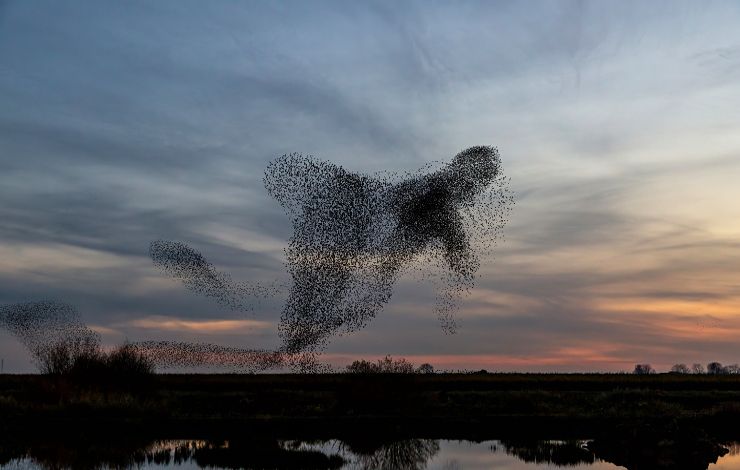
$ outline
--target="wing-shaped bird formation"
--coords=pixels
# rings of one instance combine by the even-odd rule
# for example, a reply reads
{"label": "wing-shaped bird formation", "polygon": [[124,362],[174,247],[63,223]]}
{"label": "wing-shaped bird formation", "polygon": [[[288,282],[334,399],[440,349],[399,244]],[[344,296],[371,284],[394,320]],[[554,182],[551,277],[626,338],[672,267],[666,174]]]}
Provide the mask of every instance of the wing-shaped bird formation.
{"label": "wing-shaped bird formation", "polygon": [[[454,317],[458,299],[472,288],[481,263],[498,239],[513,201],[502,173],[499,153],[494,147],[476,146],[462,151],[448,164],[433,168],[432,164],[414,173],[381,173],[370,175],[354,173],[334,164],[298,154],[285,155],[270,163],[265,172],[264,184],[269,194],[279,202],[291,219],[294,231],[285,252],[290,281],[259,286],[234,282],[229,274],[219,271],[196,250],[180,242],[157,240],[150,244],[150,257],[163,273],[197,294],[214,299],[220,306],[237,311],[253,310],[254,299],[271,297],[283,290],[289,291],[278,328],[282,343],[275,351],[225,348],[216,345],[165,341],[133,344],[163,366],[228,365],[244,370],[258,371],[288,366],[303,371],[321,368],[316,358],[326,347],[333,336],[361,330],[389,301],[399,277],[410,269],[423,275],[432,274],[438,286],[437,314],[446,332],[453,333],[458,328]],[[71,316],[62,309],[34,307],[41,317],[31,315],[10,328],[30,348],[43,341],[34,328],[44,315],[57,317],[59,321]],[[18,318],[19,307],[15,307],[14,314],[4,320],[7,328],[9,318]]]}

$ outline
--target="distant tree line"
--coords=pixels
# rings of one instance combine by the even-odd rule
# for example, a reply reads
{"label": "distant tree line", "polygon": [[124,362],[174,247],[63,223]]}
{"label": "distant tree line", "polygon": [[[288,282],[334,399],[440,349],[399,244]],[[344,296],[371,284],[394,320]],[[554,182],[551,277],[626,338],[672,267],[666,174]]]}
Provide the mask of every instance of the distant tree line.
{"label": "distant tree line", "polygon": [[376,362],[372,362],[363,360],[357,360],[346,367],[346,372],[351,373],[400,373],[404,374],[419,373],[434,373],[434,368],[431,364],[425,363],[417,368],[410,362],[403,358],[393,358],[389,355],[384,358],[380,359]]}
{"label": "distant tree line", "polygon": [[[356,360],[345,368],[346,373],[365,374],[392,373],[408,374],[419,373],[427,374],[436,372],[431,364],[425,363],[418,367],[414,367],[412,363],[403,358],[394,358],[389,355],[384,358],[376,361]],[[718,362],[711,362],[705,367],[699,363],[695,363],[690,366],[683,364],[676,364],[672,366],[669,373],[676,374],[708,374],[712,375],[723,374],[740,374],[740,366],[736,364],[724,366]],[[655,374],[658,372],[649,364],[645,363],[643,364],[636,364],[633,373],[636,374]],[[474,373],[486,373],[485,369]]]}
{"label": "distant tree line", "polygon": [[[703,365],[699,363],[695,363],[690,367],[685,364],[676,364],[671,367],[670,373],[679,374],[710,374],[714,375],[719,374],[736,374],[740,373],[740,366],[736,364],[725,366],[718,362],[712,362],[707,365],[706,370]],[[649,364],[636,364],[633,373],[636,374],[652,374],[656,373],[655,369]]]}

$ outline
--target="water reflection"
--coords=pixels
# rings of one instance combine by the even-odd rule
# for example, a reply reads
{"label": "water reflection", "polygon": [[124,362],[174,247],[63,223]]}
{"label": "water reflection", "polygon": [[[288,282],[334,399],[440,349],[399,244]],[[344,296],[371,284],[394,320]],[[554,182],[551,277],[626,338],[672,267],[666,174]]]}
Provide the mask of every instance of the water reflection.
{"label": "water reflection", "polygon": [[740,442],[733,442],[725,445],[728,450],[728,453],[717,461],[716,464],[710,464],[708,468],[711,470],[735,470],[740,469]]}
{"label": "water reflection", "polygon": [[514,456],[525,462],[536,463],[546,463],[551,465],[568,467],[586,464],[593,464],[595,459],[594,454],[586,448],[586,441],[580,440],[556,441],[527,441],[505,440],[490,446],[491,450],[495,452],[503,451],[508,455]]}
{"label": "water reflection", "polygon": [[587,447],[594,453],[595,457],[629,469],[653,468],[660,469],[706,470],[710,464],[717,463],[720,458],[729,453],[728,449],[701,429],[689,426],[680,426],[673,424],[665,426],[618,426],[598,438],[588,442]]}
{"label": "water reflection", "polygon": [[396,469],[403,470],[422,470],[426,468],[429,461],[433,459],[440,451],[440,441],[428,439],[408,439],[371,446],[367,446],[360,442],[356,443],[349,443],[337,440],[327,442],[317,445],[309,445],[302,443],[288,443],[290,445],[303,450],[314,449],[331,452],[335,451],[345,463],[342,469],[354,470]]}
{"label": "water reflection", "polygon": [[671,443],[665,441],[650,452],[627,446],[628,453],[616,451],[624,448],[625,442],[602,443],[580,440],[552,441],[513,439],[480,442],[427,439],[408,439],[389,442],[373,442],[369,440],[287,441],[269,437],[250,436],[224,440],[160,440],[144,442],[124,439],[112,442],[75,440],[59,443],[24,442],[5,437],[0,442],[0,470],[31,468],[47,470],[90,470],[109,469],[122,470],[150,468],[192,468],[316,470],[374,470],[379,469],[416,470],[474,470],[480,468],[532,469],[574,467],[586,467],[590,470],[622,468],[706,469],[740,468],[740,445],[732,442],[723,451],[728,457],[715,456],[714,461],[702,457],[701,446],[685,447],[685,454],[671,454]]}
{"label": "water reflection", "polygon": [[0,468],[6,469],[21,466],[31,466],[51,470],[77,469],[82,470],[95,470],[105,468],[119,470],[126,470],[149,465],[169,466],[173,464],[178,465],[191,459],[196,449],[203,449],[214,445],[206,441],[156,441],[145,444],[136,441],[120,440],[105,442],[90,442],[76,445],[62,442],[49,443],[15,442],[5,440],[0,447]]}
{"label": "water reflection", "polygon": [[96,444],[73,446],[64,443],[37,445],[27,447],[17,446],[13,449],[0,448],[0,469],[6,470],[20,466],[36,467],[47,470],[93,470],[106,469],[125,470],[156,466],[163,467],[180,466],[187,463],[194,464],[200,468],[244,469],[327,470],[340,469],[345,461],[337,455],[328,455],[319,451],[307,449],[287,449],[276,439],[253,439],[226,441],[201,441],[179,440],[155,441],[137,449],[117,441],[114,445],[101,447]]}

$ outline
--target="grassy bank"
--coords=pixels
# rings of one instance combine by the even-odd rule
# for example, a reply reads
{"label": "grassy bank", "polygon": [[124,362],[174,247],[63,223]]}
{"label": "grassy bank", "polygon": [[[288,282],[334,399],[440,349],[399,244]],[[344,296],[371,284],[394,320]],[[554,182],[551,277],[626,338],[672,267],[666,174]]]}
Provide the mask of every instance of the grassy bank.
{"label": "grassy bank", "polygon": [[441,422],[488,422],[507,419],[521,420],[622,421],[674,419],[701,422],[736,422],[740,415],[740,376],[730,375],[519,374],[410,374],[240,375],[156,374],[144,386],[117,388],[79,385],[61,376],[26,375],[0,375],[0,420],[7,426],[30,421],[69,420],[84,421],[115,420],[137,422],[156,420],[160,422],[267,421],[374,419],[402,422],[435,420]]}

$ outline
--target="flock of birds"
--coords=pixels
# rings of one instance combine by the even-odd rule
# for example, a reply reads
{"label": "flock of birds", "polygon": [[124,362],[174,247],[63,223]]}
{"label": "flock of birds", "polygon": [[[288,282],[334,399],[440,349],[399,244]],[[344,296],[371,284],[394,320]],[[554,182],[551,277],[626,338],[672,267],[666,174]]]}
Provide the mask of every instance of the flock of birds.
{"label": "flock of birds", "polygon": [[[273,350],[228,348],[212,344],[159,341],[132,343],[161,367],[219,366],[242,371],[261,371],[288,367],[300,372],[315,372],[327,367],[317,361],[332,337],[361,330],[390,301],[397,279],[411,269],[438,284],[436,312],[446,333],[454,333],[458,326],[455,317],[458,300],[472,288],[482,260],[494,248],[514,201],[502,173],[499,153],[494,147],[475,146],[458,153],[451,162],[436,169],[431,164],[412,174],[381,173],[370,175],[354,173],[334,164],[298,154],[285,155],[269,164],[264,177],[265,189],[280,203],[292,221],[294,232],[285,251],[289,281],[258,285],[234,282],[229,274],[219,271],[198,251],[178,241],[155,240],[150,245],[150,257],[163,274],[182,283],[186,289],[216,301],[221,306],[241,313],[253,309],[254,299],[268,298],[287,290],[288,296],[279,323],[280,346]],[[78,312],[71,306],[57,302],[38,302],[1,307],[0,326],[19,338],[32,355],[61,341],[73,341],[82,344],[100,342],[99,337],[82,323]]]}
{"label": "flock of birds", "polygon": [[43,357],[47,357],[54,347],[59,344],[64,344],[68,349],[69,353],[77,355],[99,350],[101,339],[99,334],[86,326],[82,320],[80,312],[74,306],[58,301],[40,301],[0,306],[0,327],[16,337],[36,361]]}

